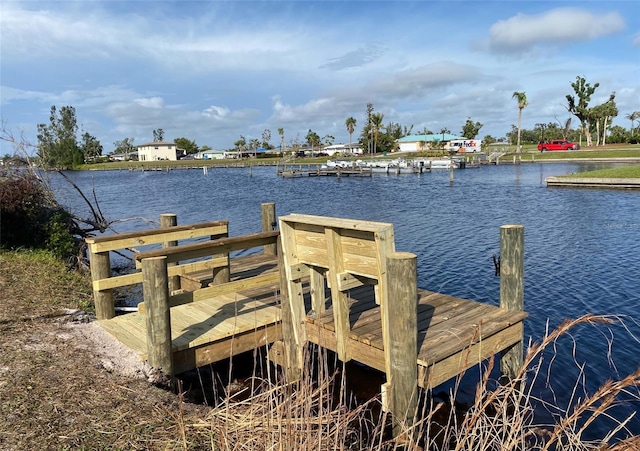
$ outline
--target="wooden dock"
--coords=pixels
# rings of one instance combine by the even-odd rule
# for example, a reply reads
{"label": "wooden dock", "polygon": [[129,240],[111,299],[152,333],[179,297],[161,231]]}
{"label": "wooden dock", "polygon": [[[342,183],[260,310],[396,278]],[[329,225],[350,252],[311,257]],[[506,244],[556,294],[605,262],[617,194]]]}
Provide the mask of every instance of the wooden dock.
{"label": "wooden dock", "polygon": [[[239,237],[227,237],[227,221],[190,226],[167,227],[136,238],[130,234],[95,240],[89,246],[102,262],[104,252],[127,243],[164,240],[187,234],[217,233],[212,240],[192,244],[168,246],[138,253],[135,260],[141,265],[141,274],[111,279],[105,271],[92,271],[99,325],[155,367],[173,375],[267,345],[269,359],[283,367],[287,379],[297,379],[303,370],[303,351],[309,342],[336,352],[340,361],[354,360],[386,373],[387,381],[383,389],[386,406],[403,425],[412,419],[406,415],[415,407],[415,387],[433,388],[497,353],[502,353],[503,374],[513,376],[522,359],[523,322],[527,315],[522,309],[523,227],[506,225],[501,228],[501,308],[417,288],[416,255],[395,250],[392,224],[294,214],[279,218],[280,231],[271,230],[275,221],[275,206],[263,203],[263,232]],[[138,282],[142,278],[144,297],[138,312],[115,317],[108,293],[117,283]],[[263,252],[230,259],[229,255],[237,250],[262,248]]]}
{"label": "wooden dock", "polygon": [[[512,312],[493,306],[425,290],[418,290],[417,322],[418,326],[418,356],[419,386],[426,388],[435,387],[508,346],[520,341],[522,337],[522,320],[528,315],[523,312]],[[282,339],[279,282],[267,286],[243,290],[171,308],[171,327],[174,356],[174,371],[178,373],[237,355],[248,350],[278,342]],[[363,286],[349,291],[349,345],[356,360],[380,371],[385,371],[380,306],[376,304],[373,286]],[[144,313],[131,313],[98,322],[104,329],[139,355],[142,360],[147,360],[146,317]],[[309,341],[336,352],[335,327],[332,308],[319,315],[311,314],[305,318],[305,327]],[[232,260],[232,280],[240,280],[248,275],[270,274],[277,271],[277,257],[259,255]],[[308,284],[304,287],[305,304],[310,307],[310,293]],[[330,305],[330,293],[326,292],[327,304]],[[282,352],[278,344],[273,352]]]}
{"label": "wooden dock", "polygon": [[285,166],[277,168],[277,174],[284,178],[315,177],[371,177],[373,173],[372,169],[364,167],[358,168],[342,168],[338,167],[334,168],[324,168],[319,165],[308,165],[304,166],[300,165],[299,167],[291,166]]}

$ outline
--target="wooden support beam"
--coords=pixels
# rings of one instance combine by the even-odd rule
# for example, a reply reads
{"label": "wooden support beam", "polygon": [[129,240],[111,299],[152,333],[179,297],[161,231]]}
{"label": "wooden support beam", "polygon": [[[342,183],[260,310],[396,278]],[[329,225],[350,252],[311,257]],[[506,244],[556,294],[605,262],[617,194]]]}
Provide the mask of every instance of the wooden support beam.
{"label": "wooden support beam", "polygon": [[[272,231],[277,229],[276,212],[275,207],[275,203],[262,203],[261,206],[262,232],[267,232]],[[276,255],[277,246],[275,242],[272,244],[268,244],[263,247],[263,251],[264,255]]]}
{"label": "wooden support beam", "polygon": [[393,435],[397,436],[411,427],[417,404],[417,389],[418,385],[417,358],[417,255],[405,252],[395,252],[387,255],[387,266],[389,285],[389,304],[387,311],[389,328],[384,346],[389,348],[388,354],[392,362],[391,371],[387,375],[387,387],[393,420]]}
{"label": "wooden support beam", "polygon": [[337,341],[337,351],[339,359],[344,362],[351,360],[350,350],[348,344],[350,328],[349,319],[349,308],[347,295],[339,289],[339,282],[338,275],[344,273],[344,261],[340,230],[328,226],[325,230],[327,248],[327,252],[329,259],[329,267],[328,278],[331,289],[332,305],[334,317],[334,324]]}
{"label": "wooden support beam", "polygon": [[301,279],[310,276],[310,268],[308,264],[303,263],[299,263],[290,266],[289,272],[292,276],[293,280],[299,281]]}
{"label": "wooden support beam", "polygon": [[338,286],[341,291],[345,291],[357,288],[364,285],[375,285],[379,282],[377,280],[368,277],[356,275],[346,272],[342,272],[344,273],[338,274]]}
{"label": "wooden support beam", "polygon": [[279,234],[278,230],[251,234],[237,237],[223,238],[212,241],[181,246],[173,249],[172,248],[141,252],[135,256],[136,260],[140,260],[147,258],[162,256],[167,256],[167,263],[175,262],[214,255],[263,246],[274,242]]}
{"label": "wooden support beam", "polygon": [[[289,269],[285,263],[285,257],[281,241],[281,237],[278,237],[277,250],[280,281],[280,300],[282,312],[282,334],[285,366],[284,368],[286,381],[290,383],[301,379],[303,368],[303,348],[306,344],[306,335],[303,322],[305,317],[302,289],[302,283],[291,280]],[[291,227],[288,225],[281,224],[281,227]],[[292,237],[292,234],[287,234],[287,237]]]}
{"label": "wooden support beam", "polygon": [[147,353],[150,366],[157,369],[170,376],[174,376],[173,369],[172,342],[167,269],[166,257],[157,257],[142,260],[143,284],[144,299],[148,310],[146,317]]}
{"label": "wooden support beam", "polygon": [[316,315],[324,313],[326,309],[325,302],[325,270],[321,268],[313,266],[314,267],[309,268],[310,274],[310,289],[312,310]]}
{"label": "wooden support beam", "polygon": [[[177,227],[177,214],[166,213],[160,215],[160,227],[164,228]],[[169,293],[176,291],[180,289],[180,278],[174,275],[169,277]],[[162,242],[162,248],[165,249],[171,247],[179,246],[177,240]],[[169,267],[175,266],[178,264],[174,262],[167,265]]]}
{"label": "wooden support beam", "polygon": [[[500,307],[510,311],[524,311],[524,225],[505,225],[500,228]],[[509,379],[514,379],[523,363],[523,336],[520,341],[506,350],[501,352],[501,374]]]}

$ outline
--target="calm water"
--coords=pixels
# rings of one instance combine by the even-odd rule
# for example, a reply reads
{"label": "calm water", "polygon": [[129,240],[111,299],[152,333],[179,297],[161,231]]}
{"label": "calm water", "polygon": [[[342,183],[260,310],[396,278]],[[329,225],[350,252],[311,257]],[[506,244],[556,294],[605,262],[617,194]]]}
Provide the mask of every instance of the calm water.
{"label": "calm water", "polygon": [[[640,366],[640,325],[638,310],[640,303],[640,192],[605,190],[547,189],[544,183],[544,177],[595,168],[586,164],[559,164],[501,165],[455,171],[455,184],[450,187],[448,171],[419,175],[375,175],[370,178],[319,178],[279,179],[274,167],[247,169],[210,169],[207,176],[200,170],[176,170],[168,172],[134,172],[122,171],[69,173],[70,177],[89,194],[94,189],[103,213],[113,219],[136,217],[158,220],[160,213],[176,213],[180,224],[229,218],[231,235],[260,231],[260,203],[275,202],[277,214],[302,213],[389,222],[394,224],[397,250],[414,252],[418,257],[419,287],[497,305],[499,301],[499,279],[495,277],[492,256],[499,254],[499,227],[505,224],[522,224],[525,228],[525,309],[531,314],[525,323],[525,339],[536,341],[566,318],[576,318],[587,313],[619,316],[624,324],[607,327],[581,326],[559,341],[556,356],[549,352],[545,356],[535,393],[564,407],[568,403],[571,390],[581,378],[580,367],[584,367],[584,386],[579,387],[575,395],[583,399],[607,379],[627,376]],[[75,194],[62,184],[57,197],[79,213],[85,214]],[[138,221],[116,224],[118,232],[149,226]],[[640,414],[628,426],[636,434],[640,434]],[[631,413],[636,405],[620,407],[616,415]],[[598,423],[590,432],[597,435],[606,424]]]}

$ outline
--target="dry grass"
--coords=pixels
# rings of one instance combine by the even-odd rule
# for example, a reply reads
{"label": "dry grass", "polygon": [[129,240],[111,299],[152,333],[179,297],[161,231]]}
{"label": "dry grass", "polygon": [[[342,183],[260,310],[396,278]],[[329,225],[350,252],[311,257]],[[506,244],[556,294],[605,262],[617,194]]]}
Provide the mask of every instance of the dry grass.
{"label": "dry grass", "polygon": [[[77,340],[65,326],[77,316],[65,314],[63,308],[77,308],[90,302],[90,279],[68,269],[44,252],[0,252],[0,403],[1,407],[0,450],[55,449],[124,449],[129,450],[154,449],[186,449],[180,429],[185,423],[205,415],[205,408],[188,404],[182,405],[184,414],[182,418],[176,416],[181,406],[178,398],[165,390],[151,386],[144,380],[127,378],[107,372],[90,348]],[[201,449],[209,444],[195,441],[200,437],[194,433],[187,444],[195,449]]]}
{"label": "dry grass", "polygon": [[[391,419],[380,411],[380,398],[376,395],[366,402],[354,402],[346,385],[351,374],[320,351],[309,353],[307,377],[298,383],[288,385],[271,369],[253,378],[243,393],[222,395],[223,402],[210,408],[183,401],[181,397],[143,381],[108,373],[91,350],[65,331],[65,323],[74,319],[61,309],[87,307],[91,299],[89,278],[68,270],[46,254],[0,252],[0,396],[4,421],[0,422],[0,449],[152,449],[273,450],[570,450],[640,450],[637,417],[616,418],[610,432],[597,440],[585,440],[585,428],[595,421],[613,416],[620,401],[640,404],[640,370],[624,378],[605,382],[600,388],[579,398],[577,384],[569,407],[545,406],[554,413],[554,424],[536,425],[535,409],[543,402],[533,396],[535,381],[547,378],[542,361],[549,358],[559,340],[581,326],[609,327],[620,319],[588,315],[565,323],[528,348],[525,363],[516,380],[502,386],[489,378],[494,362],[485,363],[472,406],[461,406],[423,391],[413,427],[394,440],[390,435]],[[257,365],[265,357],[255,356]],[[457,388],[449,395],[455,400]]]}

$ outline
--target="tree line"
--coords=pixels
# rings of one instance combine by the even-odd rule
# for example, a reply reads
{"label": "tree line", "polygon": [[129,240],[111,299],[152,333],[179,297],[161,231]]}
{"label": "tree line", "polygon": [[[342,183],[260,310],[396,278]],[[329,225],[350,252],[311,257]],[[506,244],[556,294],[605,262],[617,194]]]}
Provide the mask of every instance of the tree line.
{"label": "tree line", "polygon": [[[591,100],[600,83],[588,83],[584,77],[577,76],[575,82],[570,83],[574,93],[566,95],[566,109],[570,115],[568,119],[536,124],[532,130],[521,129],[523,111],[528,105],[526,92],[514,92],[512,97],[518,102],[518,123],[500,139],[486,134],[482,139],[486,144],[505,140],[518,144],[539,142],[552,139],[567,139],[582,143],[583,136],[588,146],[597,145],[625,142],[636,143],[640,141],[640,126],[636,127],[636,121],[640,121],[640,111],[631,112],[625,116],[632,123],[628,131],[625,127],[611,125],[613,120],[619,113],[615,100],[617,94],[613,91],[606,102],[598,105],[591,105]],[[99,140],[87,131],[79,130],[75,107],[66,105],[59,109],[54,105],[50,109],[49,123],[37,124],[37,155],[43,167],[63,169],[76,167],[81,164],[99,161],[104,150]],[[387,152],[397,150],[397,140],[412,133],[415,125],[408,126],[393,122],[384,123],[384,114],[375,110],[372,103],[366,103],[364,122],[357,140],[358,145],[367,153]],[[298,135],[286,145],[284,128],[277,128],[280,139],[279,152],[283,154],[287,150],[295,151],[305,146],[314,151],[334,143],[335,138],[330,135],[321,136],[310,128],[302,141]],[[243,135],[235,141],[233,149],[243,154],[257,153],[258,149],[277,150],[271,143],[272,133],[266,128],[259,138],[248,139]],[[208,145],[200,147],[195,141],[185,137],[180,137],[173,140],[177,147],[187,155],[211,149]],[[477,139],[483,124],[468,117],[461,127],[459,135],[469,139]],[[126,137],[114,143],[114,153],[130,154],[136,150],[133,137]],[[351,148],[358,123],[357,119],[351,116],[346,118],[345,125]],[[446,126],[433,132],[425,127],[418,134],[439,134],[452,133]],[[154,142],[162,142],[164,138],[164,129],[153,129]],[[572,116],[580,122],[577,128],[571,128]]]}

